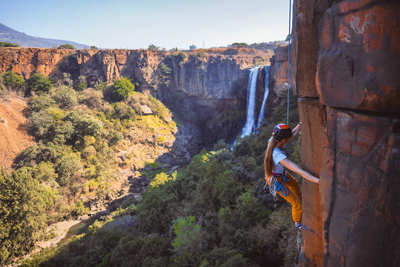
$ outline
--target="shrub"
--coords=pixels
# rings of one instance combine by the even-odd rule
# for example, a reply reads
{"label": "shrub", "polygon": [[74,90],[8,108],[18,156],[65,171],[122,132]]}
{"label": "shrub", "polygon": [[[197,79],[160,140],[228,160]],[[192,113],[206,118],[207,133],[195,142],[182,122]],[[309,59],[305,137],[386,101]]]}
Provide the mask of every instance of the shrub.
{"label": "shrub", "polygon": [[60,49],[71,49],[75,50],[76,48],[70,44],[65,44],[61,45],[57,48]]}
{"label": "shrub", "polygon": [[59,176],[57,182],[62,186],[64,186],[68,184],[77,176],[79,171],[83,168],[83,165],[81,164],[79,155],[74,153],[69,153],[71,154],[67,154],[60,158],[57,168],[58,176]]}
{"label": "shrub", "polygon": [[26,171],[13,171],[10,175],[3,169],[0,173],[0,207],[2,207],[0,211],[0,265],[5,265],[11,258],[24,255],[32,248],[38,236],[37,233],[45,228],[45,223],[44,202],[39,187],[39,183],[32,178]]}
{"label": "shrub", "polygon": [[75,202],[74,207],[72,213],[77,216],[80,216],[88,213],[91,210],[87,207],[85,207],[82,200]]}
{"label": "shrub", "polygon": [[20,45],[15,43],[5,42],[0,42],[0,48],[3,47],[20,47]]}
{"label": "shrub", "polygon": [[51,87],[52,87],[52,83],[51,80],[42,74],[38,73],[31,76],[26,82],[27,88],[30,93],[32,91],[37,92],[48,92]]}
{"label": "shrub", "polygon": [[113,100],[117,101],[125,99],[127,99],[130,93],[131,93],[134,91],[135,87],[128,78],[120,78],[114,82],[114,84],[110,93]]}
{"label": "shrub", "polygon": [[162,84],[167,87],[169,87],[170,82],[169,77],[170,72],[171,74],[171,70],[166,64],[162,63],[161,63],[157,69],[156,73],[160,80],[160,84]]}
{"label": "shrub", "polygon": [[33,111],[39,111],[43,109],[46,109],[52,106],[56,103],[48,94],[41,94],[41,95],[30,98],[29,103],[29,104]]}
{"label": "shrub", "polygon": [[200,227],[198,224],[195,224],[195,217],[189,216],[184,219],[179,219],[173,224],[174,232],[176,236],[172,245],[177,256],[176,262],[182,264],[188,264],[196,262],[199,258],[201,250],[201,246]]}
{"label": "shrub", "polygon": [[148,46],[148,50],[157,51],[161,50],[160,49],[160,47],[153,45],[155,44],[151,44]]}
{"label": "shrub", "polygon": [[231,44],[232,47],[236,47],[239,48],[249,46],[247,45],[249,44],[245,43],[236,42]]}
{"label": "shrub", "polygon": [[79,95],[79,102],[85,104],[90,108],[100,108],[103,102],[103,93],[99,91],[94,90],[90,88],[85,90]]}
{"label": "shrub", "polygon": [[76,88],[78,91],[82,91],[86,89],[87,88],[86,84],[82,83],[78,83],[78,86],[77,84]]}
{"label": "shrub", "polygon": [[90,49],[92,50],[96,50],[99,49],[95,46],[91,46]]}
{"label": "shrub", "polygon": [[19,89],[23,86],[25,82],[24,78],[17,75],[11,71],[7,71],[9,72],[6,72],[1,75],[3,80],[3,84],[8,87],[11,88],[15,89]]}
{"label": "shrub", "polygon": [[69,87],[62,87],[58,89],[57,90],[54,96],[54,100],[58,103],[59,103],[61,107],[68,107],[70,108],[77,104],[77,96],[75,90]]}

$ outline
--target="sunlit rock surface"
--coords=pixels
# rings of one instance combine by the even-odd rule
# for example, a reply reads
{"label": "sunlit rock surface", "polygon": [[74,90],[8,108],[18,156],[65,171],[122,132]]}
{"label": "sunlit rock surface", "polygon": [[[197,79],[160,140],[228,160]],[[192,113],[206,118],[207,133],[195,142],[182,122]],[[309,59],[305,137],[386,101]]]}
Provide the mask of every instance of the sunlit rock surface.
{"label": "sunlit rock surface", "polygon": [[320,177],[320,186],[303,181],[303,222],[307,227],[301,231],[304,238],[303,251],[300,262],[302,266],[396,266],[400,264],[400,188],[399,150],[400,146],[400,74],[400,1],[370,1],[366,0],[340,1],[316,1],[306,0],[296,2],[294,9],[294,33],[295,75],[296,93],[299,97],[299,112],[302,123],[302,152],[303,168]]}

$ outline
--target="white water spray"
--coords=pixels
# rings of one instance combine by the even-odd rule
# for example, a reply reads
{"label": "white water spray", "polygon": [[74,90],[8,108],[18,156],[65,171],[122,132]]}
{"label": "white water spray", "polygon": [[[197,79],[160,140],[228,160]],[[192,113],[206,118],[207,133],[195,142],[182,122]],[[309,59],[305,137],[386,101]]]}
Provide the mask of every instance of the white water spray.
{"label": "white water spray", "polygon": [[269,86],[268,88],[269,80],[269,74],[270,66],[265,66],[265,73],[266,71],[265,80],[265,91],[263,100],[260,113],[259,115],[257,128],[260,127],[261,122],[264,117],[265,108],[267,100],[269,93]]}
{"label": "white water spray", "polygon": [[253,131],[255,127],[255,102],[256,86],[259,67],[255,67],[250,70],[250,72],[248,85],[247,92],[247,114],[246,123],[242,131],[241,137],[247,136],[248,135],[253,132]]}

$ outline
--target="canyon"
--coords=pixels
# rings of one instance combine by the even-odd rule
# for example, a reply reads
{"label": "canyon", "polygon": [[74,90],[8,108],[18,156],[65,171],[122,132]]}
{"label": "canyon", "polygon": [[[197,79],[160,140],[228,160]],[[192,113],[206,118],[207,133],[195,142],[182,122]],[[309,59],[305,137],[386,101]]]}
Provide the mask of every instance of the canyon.
{"label": "canyon", "polygon": [[[55,80],[63,80],[67,86],[82,80],[89,87],[94,87],[98,84],[110,82],[122,77],[128,77],[139,86],[137,90],[156,97],[186,120],[194,123],[200,132],[200,142],[204,145],[212,144],[222,139],[232,143],[240,131],[245,119],[246,91],[250,67],[259,64],[269,64],[272,54],[271,50],[260,50],[252,48],[228,48],[188,51],[178,51],[174,52],[143,50],[72,50],[28,48],[9,48],[0,50],[0,72],[11,71],[28,79],[33,73],[41,73]],[[258,102],[258,110],[260,109],[264,88],[263,80],[266,72],[259,71],[257,99],[261,98]]]}
{"label": "canyon", "polygon": [[304,239],[300,264],[304,266],[398,266],[400,262],[400,212],[399,205],[400,175],[398,150],[400,143],[399,125],[400,117],[398,106],[400,102],[400,26],[399,21],[400,3],[396,1],[380,1],[358,0],[335,1],[323,0],[315,1],[305,0],[294,3],[292,64],[294,75],[294,90],[299,99],[299,113],[302,123],[302,163],[306,170],[320,177],[319,186],[303,180],[303,222],[307,227],[301,231]]}

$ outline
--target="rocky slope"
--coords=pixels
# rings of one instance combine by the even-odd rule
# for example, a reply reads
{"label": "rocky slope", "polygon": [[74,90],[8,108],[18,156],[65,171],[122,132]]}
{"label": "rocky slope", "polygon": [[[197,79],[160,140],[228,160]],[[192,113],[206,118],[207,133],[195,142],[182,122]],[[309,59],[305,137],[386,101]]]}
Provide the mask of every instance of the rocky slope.
{"label": "rocky slope", "polygon": [[400,28],[399,23],[400,1],[378,1],[362,0],[330,1],[326,0],[314,1],[305,0],[297,2],[294,8],[294,32],[295,76],[296,92],[299,97],[300,118],[303,123],[302,134],[302,159],[304,168],[320,177],[320,186],[303,181],[303,223],[309,227],[301,231],[304,239],[302,266],[396,266],[400,264],[400,220],[399,197],[400,183],[398,178],[400,174],[398,149],[400,145],[399,123],[400,117],[398,106],[400,102]]}
{"label": "rocky slope", "polygon": [[24,149],[36,143],[33,137],[28,134],[25,126],[26,122],[26,118],[24,113],[28,107],[25,101],[9,95],[7,96],[0,96],[0,137],[1,135],[0,144],[0,166],[10,169],[16,156]]}
{"label": "rocky slope", "polygon": [[10,70],[27,78],[37,71],[53,78],[76,81],[85,76],[87,87],[92,87],[102,82],[109,82],[122,77],[127,76],[139,84],[139,91],[152,95],[163,101],[169,108],[181,114],[185,119],[195,123],[199,128],[202,134],[202,143],[206,144],[215,142],[221,139],[232,139],[240,132],[245,115],[241,111],[245,110],[247,82],[249,73],[248,68],[256,64],[267,63],[272,55],[271,51],[261,51],[253,49],[225,49],[197,50],[193,52],[169,52],[142,50],[73,50],[18,48],[0,49],[0,73]]}

